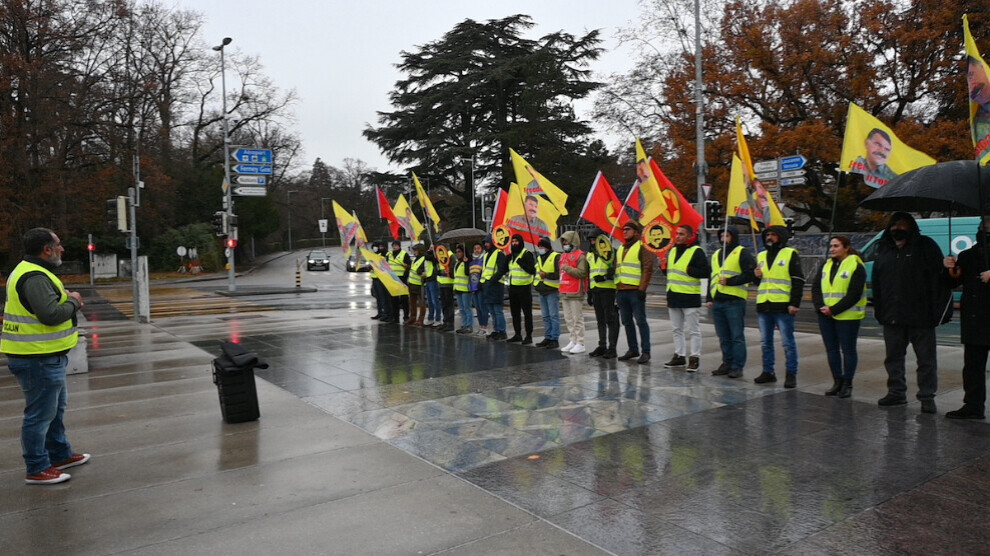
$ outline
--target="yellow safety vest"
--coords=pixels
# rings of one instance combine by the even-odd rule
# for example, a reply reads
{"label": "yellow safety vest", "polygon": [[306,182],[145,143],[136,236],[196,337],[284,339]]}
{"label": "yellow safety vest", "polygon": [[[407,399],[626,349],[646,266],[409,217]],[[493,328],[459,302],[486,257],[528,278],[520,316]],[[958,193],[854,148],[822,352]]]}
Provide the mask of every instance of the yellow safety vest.
{"label": "yellow safety vest", "polygon": [[525,271],[517,261],[526,253],[522,252],[514,258],[510,260],[508,268],[509,284],[511,286],[522,286],[531,285],[534,280],[534,276]]}
{"label": "yellow safety vest", "polygon": [[[437,282],[442,286],[453,286],[455,280],[453,276],[448,276],[444,266],[437,263],[436,266],[437,278]],[[449,264],[453,264],[452,262]]]}
{"label": "yellow safety vest", "polygon": [[642,279],[642,267],[640,259],[641,242],[637,241],[627,252],[625,245],[620,246],[617,252],[616,284],[621,284],[639,286]]}
{"label": "yellow safety vest", "polygon": [[758,287],[757,298],[757,303],[771,302],[776,303],[785,303],[790,301],[791,293],[791,277],[789,268],[791,257],[798,252],[789,246],[780,250],[772,265],[768,266],[767,261],[766,251],[760,252],[757,257],[758,263],[763,275]]}
{"label": "yellow safety vest", "polygon": [[[484,281],[488,281],[495,275],[497,268],[498,255],[499,251],[496,249],[490,253],[486,253],[484,259],[484,266],[481,279]],[[500,281],[504,282],[504,278]]]}
{"label": "yellow safety vest", "polygon": [[542,278],[539,276],[539,272],[543,272],[547,274],[552,274],[556,265],[556,261],[561,253],[555,251],[551,251],[544,261],[537,259],[536,266],[537,274],[535,278],[534,284],[538,285],[542,284],[559,290],[560,284],[559,279],[554,280]]}
{"label": "yellow safety vest", "polygon": [[[848,292],[852,276],[857,267],[863,265],[862,259],[855,255],[848,255],[840,264],[834,282],[828,282],[834,261],[830,258],[823,267],[821,278],[821,289],[825,305],[831,307],[838,303]],[[860,320],[865,318],[866,297],[864,289],[857,303],[852,307],[837,315],[833,314],[833,318],[837,320]]]}
{"label": "yellow safety vest", "polygon": [[687,271],[690,263],[696,251],[701,249],[698,245],[694,245],[683,251],[680,257],[674,260],[674,255],[676,251],[672,250],[670,256],[668,256],[667,279],[667,291],[676,293],[700,295],[702,291],[701,280],[690,276]]}
{"label": "yellow safety vest", "polygon": [[426,278],[432,277],[434,271],[432,262],[426,260],[425,256],[421,256],[414,261],[411,266],[408,281],[409,285],[423,285],[424,277],[420,276],[419,271],[426,262],[427,265]]}
{"label": "yellow safety vest", "polygon": [[36,316],[27,310],[19,298],[17,291],[17,284],[24,275],[30,272],[41,272],[47,276],[58,289],[60,293],[59,303],[66,303],[68,296],[61,281],[53,274],[42,266],[22,260],[15,268],[7,280],[7,299],[4,311],[3,331],[0,337],[0,352],[13,355],[41,355],[58,353],[70,350],[77,344],[78,333],[72,322],[71,318],[59,324],[52,326],[41,323]]}
{"label": "yellow safety vest", "polygon": [[403,251],[399,251],[397,255],[393,252],[389,252],[387,256],[387,260],[390,267],[395,274],[400,277],[407,272],[405,266],[409,256]]}
{"label": "yellow safety vest", "polygon": [[455,292],[465,293],[469,291],[469,284],[468,267],[470,263],[462,261],[459,261],[456,266],[454,272],[454,288]]}
{"label": "yellow safety vest", "polygon": [[714,298],[715,293],[720,293],[745,299],[748,299],[748,291],[746,285],[738,286],[731,286],[721,285],[718,280],[722,277],[730,278],[742,274],[740,259],[743,247],[738,245],[727,257],[724,269],[719,261],[721,249],[717,250],[712,257],[711,262],[712,272],[710,282],[710,290]]}
{"label": "yellow safety vest", "polygon": [[586,257],[589,264],[590,289],[616,289],[615,281],[607,279],[598,283],[593,279],[597,276],[606,277],[610,262],[597,255],[589,252]]}

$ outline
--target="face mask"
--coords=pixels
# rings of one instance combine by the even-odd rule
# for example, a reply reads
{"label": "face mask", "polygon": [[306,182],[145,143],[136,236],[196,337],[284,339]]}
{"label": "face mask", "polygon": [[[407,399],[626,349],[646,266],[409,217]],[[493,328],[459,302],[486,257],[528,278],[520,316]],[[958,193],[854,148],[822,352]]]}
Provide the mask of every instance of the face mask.
{"label": "face mask", "polygon": [[547,253],[547,249],[540,247],[542,248],[538,248],[538,251],[540,255],[544,255]]}
{"label": "face mask", "polygon": [[770,240],[765,240],[765,246],[768,247],[768,248],[773,246],[774,245],[774,241]]}
{"label": "face mask", "polygon": [[571,245],[567,245],[563,246],[563,251],[568,253],[572,251],[573,250],[573,246]]}
{"label": "face mask", "polygon": [[890,232],[892,238],[896,241],[902,241],[907,239],[909,234],[908,230],[900,229],[891,229]]}
{"label": "face mask", "polygon": [[517,244],[513,243],[515,244],[511,244],[510,249],[512,253],[517,254],[521,252],[523,247],[521,244]]}

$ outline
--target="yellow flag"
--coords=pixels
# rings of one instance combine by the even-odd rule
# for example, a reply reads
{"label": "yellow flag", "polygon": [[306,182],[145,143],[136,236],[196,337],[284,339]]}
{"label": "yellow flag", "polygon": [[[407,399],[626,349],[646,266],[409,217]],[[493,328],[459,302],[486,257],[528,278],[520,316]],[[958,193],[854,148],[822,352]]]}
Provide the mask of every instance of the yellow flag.
{"label": "yellow flag", "polygon": [[541,236],[556,239],[557,222],[560,216],[555,206],[546,199],[534,194],[526,194],[520,185],[512,183],[508,192],[505,213],[505,220],[504,224],[512,234],[519,234],[523,236],[524,242],[536,246]]}
{"label": "yellow flag", "polygon": [[358,243],[359,248],[363,237],[365,242],[367,242],[359,222],[356,217],[349,213],[340,205],[335,200],[332,203],[337,225],[341,238],[341,247],[349,256],[351,243]]}
{"label": "yellow flag", "polygon": [[970,113],[971,134],[974,145],[975,158],[981,166],[990,163],[990,68],[980,54],[975,42],[969,30],[968,15],[963,15],[965,47],[967,57],[967,79]]}
{"label": "yellow flag", "polygon": [[545,177],[538,172],[514,150],[509,149],[517,184],[525,184],[525,191],[526,195],[543,196],[553,204],[559,214],[567,215],[566,204],[568,196]]}
{"label": "yellow flag", "polygon": [[391,268],[385,258],[371,251],[361,248],[361,255],[370,263],[373,275],[380,280],[392,296],[410,295],[408,288],[399,278]]}
{"label": "yellow flag", "polygon": [[403,195],[400,194],[393,208],[393,212],[400,225],[406,232],[410,240],[417,241],[425,228],[416,217],[413,213],[410,206]]}
{"label": "yellow flag", "polygon": [[640,201],[642,208],[639,221],[644,227],[666,211],[667,205],[655,176],[651,170],[649,157],[647,156],[639,138],[636,138],[636,161],[637,181],[633,188],[638,187]]}
{"label": "yellow flag", "polygon": [[440,231],[438,225],[440,221],[440,218],[438,214],[415,173],[412,173],[413,179],[416,188],[418,201],[422,207],[424,207],[429,217],[433,222],[434,230],[436,232]]}
{"label": "yellow flag", "polygon": [[896,137],[891,129],[854,103],[850,103],[848,112],[840,164],[841,170],[850,173],[862,174],[867,185],[876,188],[881,187],[896,176],[917,168],[934,164],[935,160],[926,154],[907,146]]}
{"label": "yellow flag", "polygon": [[761,181],[757,179],[744,135],[742,131],[741,120],[737,115],[736,123],[738,155],[744,182],[746,203],[750,211],[750,220],[754,230],[771,226],[785,226],[784,220],[778,206],[770,194],[764,187]]}

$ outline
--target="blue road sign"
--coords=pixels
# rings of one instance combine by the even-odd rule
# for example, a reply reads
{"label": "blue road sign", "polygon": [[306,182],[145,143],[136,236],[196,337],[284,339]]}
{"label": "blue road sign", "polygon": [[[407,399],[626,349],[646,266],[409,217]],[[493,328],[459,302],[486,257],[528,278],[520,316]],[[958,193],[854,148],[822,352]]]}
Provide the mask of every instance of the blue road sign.
{"label": "blue road sign", "polygon": [[240,164],[233,166],[232,170],[238,174],[259,175],[273,175],[273,170],[271,165],[257,164]]}
{"label": "blue road sign", "polygon": [[231,154],[232,159],[238,162],[256,164],[272,164],[273,159],[271,149],[259,149],[239,148]]}
{"label": "blue road sign", "polygon": [[780,159],[780,169],[783,171],[803,169],[807,161],[804,156],[799,154],[790,156],[782,157]]}

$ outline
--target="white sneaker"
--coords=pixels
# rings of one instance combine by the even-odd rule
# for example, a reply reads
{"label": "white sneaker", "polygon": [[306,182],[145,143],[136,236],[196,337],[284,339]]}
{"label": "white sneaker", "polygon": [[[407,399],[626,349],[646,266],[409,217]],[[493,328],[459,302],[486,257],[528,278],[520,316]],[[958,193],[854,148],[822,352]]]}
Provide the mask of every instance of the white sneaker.
{"label": "white sneaker", "polygon": [[574,348],[576,344],[574,344],[572,340],[565,346],[560,349],[561,352],[568,353],[570,352],[572,348]]}
{"label": "white sneaker", "polygon": [[443,326],[443,322],[441,321],[434,321],[433,325],[431,326],[435,327],[439,327]]}
{"label": "white sneaker", "polygon": [[429,319],[425,319],[427,320],[424,320],[423,325],[425,327],[429,326],[433,326],[434,323],[435,322]]}
{"label": "white sneaker", "polygon": [[573,354],[578,354],[583,353],[587,350],[583,344],[575,344],[568,353]]}
{"label": "white sneaker", "polygon": [[482,336],[486,336],[487,334],[487,328],[480,328],[476,331],[476,335]]}

